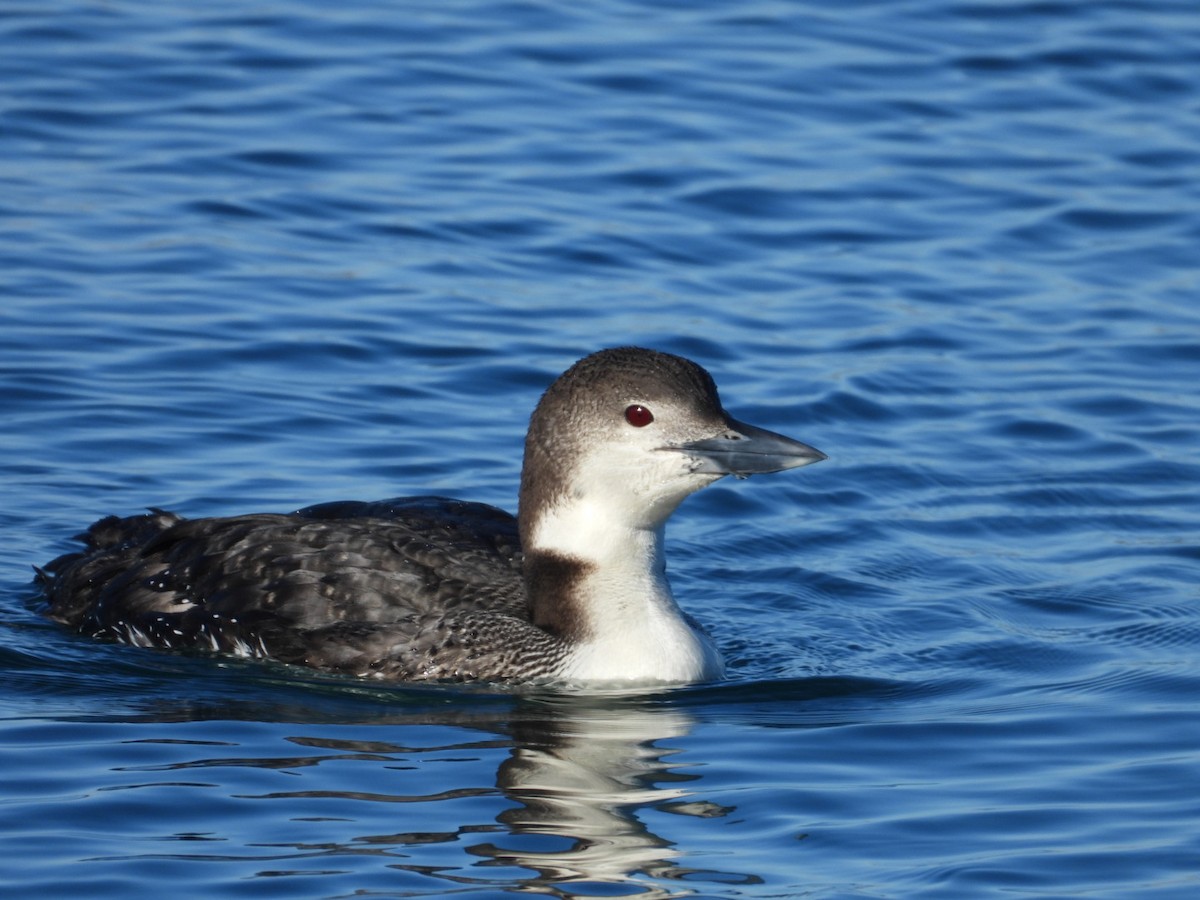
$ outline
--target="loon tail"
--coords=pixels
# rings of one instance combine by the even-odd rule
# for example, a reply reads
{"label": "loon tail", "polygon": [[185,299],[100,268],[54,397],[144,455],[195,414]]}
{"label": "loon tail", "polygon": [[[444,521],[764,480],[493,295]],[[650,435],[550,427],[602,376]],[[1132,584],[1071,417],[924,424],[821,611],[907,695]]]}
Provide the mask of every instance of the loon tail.
{"label": "loon tail", "polygon": [[148,513],[127,517],[109,516],[97,521],[74,539],[84,544],[84,549],[68,552],[49,562],[44,568],[35,567],[36,578],[48,601],[48,614],[50,618],[73,627],[79,627],[104,587],[130,569],[133,561],[154,544],[155,539],[183,520],[180,516],[152,507]]}

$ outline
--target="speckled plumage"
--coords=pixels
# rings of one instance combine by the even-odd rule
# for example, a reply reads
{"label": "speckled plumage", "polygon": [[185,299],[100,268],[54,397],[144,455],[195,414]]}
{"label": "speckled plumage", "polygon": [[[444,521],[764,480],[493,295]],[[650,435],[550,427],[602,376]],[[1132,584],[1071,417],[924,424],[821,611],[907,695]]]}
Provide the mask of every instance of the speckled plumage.
{"label": "speckled plumage", "polygon": [[102,519],[83,536],[87,550],[62,556],[47,566],[46,590],[52,616],[88,635],[174,649],[191,648],[270,658],[335,672],[397,680],[524,680],[546,672],[563,650],[550,634],[530,624],[515,517],[493,507],[432,496],[367,503],[343,502],[310,507],[293,514],[262,514],[188,520],[161,510],[135,517]]}

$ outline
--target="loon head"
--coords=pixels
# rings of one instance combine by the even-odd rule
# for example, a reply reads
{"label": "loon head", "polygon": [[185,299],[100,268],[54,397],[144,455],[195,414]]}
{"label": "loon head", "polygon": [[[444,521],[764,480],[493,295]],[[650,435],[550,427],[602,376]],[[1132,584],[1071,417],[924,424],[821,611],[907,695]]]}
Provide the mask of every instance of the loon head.
{"label": "loon head", "polygon": [[570,535],[552,535],[536,523],[556,510],[585,509],[602,529],[659,529],[685,497],[727,475],[743,477],[807,465],[827,457],[807,444],[737,421],[723,409],[713,378],[698,364],[678,356],[641,348],[627,347],[600,351],[579,361],[549,387],[533,413],[526,440],[520,500],[523,545],[528,549],[578,544]]}

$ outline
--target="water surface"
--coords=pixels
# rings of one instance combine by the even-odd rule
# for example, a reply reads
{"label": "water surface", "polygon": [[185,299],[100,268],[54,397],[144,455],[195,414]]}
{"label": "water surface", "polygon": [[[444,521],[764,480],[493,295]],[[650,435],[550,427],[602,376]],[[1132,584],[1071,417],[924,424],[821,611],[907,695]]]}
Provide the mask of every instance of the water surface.
{"label": "water surface", "polygon": [[[911,897],[1190,897],[1198,891],[1200,642],[1200,304],[1200,14],[1191,2],[593,3],[145,3],[47,3],[10,8],[0,20],[0,422],[0,838],[3,891],[22,896],[378,896]],[[600,347],[633,342],[687,355],[711,369],[733,414],[812,443],[831,456],[817,468],[712,487],[685,503],[668,533],[672,580],[683,605],[712,629],[731,666],[727,683],[614,698],[359,683],[274,666],[115,647],[70,635],[41,618],[29,575],[96,517],[161,505],[190,516],[287,509],[329,500],[438,492],[514,508],[524,424],[542,389],[573,360]]]}

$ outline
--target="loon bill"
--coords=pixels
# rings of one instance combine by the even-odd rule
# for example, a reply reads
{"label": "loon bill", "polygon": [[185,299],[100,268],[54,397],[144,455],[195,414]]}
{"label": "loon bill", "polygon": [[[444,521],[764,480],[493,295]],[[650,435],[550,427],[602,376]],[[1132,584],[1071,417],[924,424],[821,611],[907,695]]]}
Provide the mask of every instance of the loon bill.
{"label": "loon bill", "polygon": [[645,348],[603,349],[579,361],[548,388],[531,417],[526,439],[517,517],[490,506],[435,497],[319,504],[291,513],[188,519],[157,509],[139,516],[103,518],[79,537],[86,549],[62,555],[37,572],[53,618],[86,635],[138,645],[261,657],[338,673],[402,681],[557,682],[602,684],[685,683],[721,678],[724,664],[710,637],[677,606],[665,574],[663,535],[666,521],[685,497],[727,475],[742,477],[809,465],[826,457],[804,443],[734,420],[723,408],[711,375],[687,359]]}

